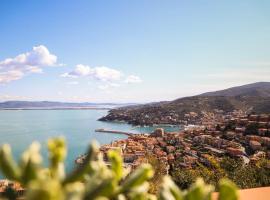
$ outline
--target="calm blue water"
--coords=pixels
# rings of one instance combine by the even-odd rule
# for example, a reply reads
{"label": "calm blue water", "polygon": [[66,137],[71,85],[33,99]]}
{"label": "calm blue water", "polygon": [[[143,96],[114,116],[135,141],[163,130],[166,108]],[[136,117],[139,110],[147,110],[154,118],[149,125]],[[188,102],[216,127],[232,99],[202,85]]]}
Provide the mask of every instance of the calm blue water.
{"label": "calm blue water", "polygon": [[[43,156],[47,157],[46,150],[46,142],[48,138],[59,136],[65,136],[68,146],[68,157],[66,163],[67,171],[70,171],[74,165],[74,159],[79,155],[85,152],[89,143],[93,140],[97,140],[101,144],[105,144],[118,139],[127,138],[123,135],[119,135],[103,133],[96,133],[94,129],[103,128],[117,130],[128,131],[136,133],[145,132],[151,132],[154,128],[149,127],[145,128],[135,128],[130,125],[123,123],[114,123],[97,121],[99,117],[106,115],[107,111],[105,110],[0,110],[0,144],[9,143],[12,147],[14,157],[18,160],[21,153],[34,141],[39,141],[42,145],[42,152]],[[46,159],[44,159],[44,164],[46,165]],[[168,128],[172,130],[176,128]]]}

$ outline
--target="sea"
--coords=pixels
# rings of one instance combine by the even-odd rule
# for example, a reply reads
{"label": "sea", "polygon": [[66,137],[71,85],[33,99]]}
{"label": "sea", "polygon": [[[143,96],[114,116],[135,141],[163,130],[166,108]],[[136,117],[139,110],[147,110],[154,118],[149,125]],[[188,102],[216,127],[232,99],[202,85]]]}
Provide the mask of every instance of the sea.
{"label": "sea", "polygon": [[[106,115],[108,111],[106,110],[92,109],[82,109],[78,110],[0,110],[0,145],[7,143],[11,145],[14,159],[19,162],[21,154],[22,154],[34,140],[41,144],[41,153],[43,157],[43,165],[48,166],[47,139],[62,136],[65,138],[68,148],[68,155],[65,162],[66,170],[69,173],[75,166],[75,159],[80,155],[84,154],[88,146],[92,141],[96,141],[101,145],[110,143],[115,140],[127,138],[127,136],[118,134],[104,133],[95,132],[95,129],[105,128],[104,129],[124,131],[131,132],[135,134],[140,133],[151,133],[156,127],[135,127],[125,123],[115,122],[104,122],[98,121],[99,118]],[[179,127],[174,127],[160,126],[169,131],[175,131],[179,130]]]}

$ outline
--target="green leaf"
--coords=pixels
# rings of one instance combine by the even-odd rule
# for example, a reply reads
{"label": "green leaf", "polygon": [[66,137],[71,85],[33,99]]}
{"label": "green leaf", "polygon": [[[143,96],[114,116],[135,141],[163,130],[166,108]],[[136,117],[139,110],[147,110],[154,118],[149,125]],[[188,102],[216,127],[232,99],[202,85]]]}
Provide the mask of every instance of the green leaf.
{"label": "green leaf", "polygon": [[105,177],[103,175],[103,179],[99,174],[95,177],[91,177],[91,178],[86,186],[86,191],[85,195],[83,199],[88,200],[90,200],[99,197],[110,197],[113,195],[116,188],[116,183],[113,176],[109,176]]}
{"label": "green leaf", "polygon": [[186,195],[186,200],[210,200],[211,198],[211,194],[214,190],[214,187],[210,185],[206,185],[203,180],[204,179],[199,178],[191,187],[188,191]]}
{"label": "green leaf", "polygon": [[175,184],[168,175],[163,178],[163,182],[159,196],[159,199],[164,200],[183,200],[183,193],[181,191]]}
{"label": "green leaf", "polygon": [[20,164],[22,172],[21,178],[21,182],[25,185],[30,181],[36,179],[38,176],[40,168],[40,165],[42,161],[42,158],[39,152],[40,150],[40,144],[36,142],[34,142],[30,145],[29,149],[24,152],[21,158]]}
{"label": "green leaf", "polygon": [[116,178],[119,182],[123,176],[123,162],[121,156],[120,156],[118,151],[114,150],[112,150],[108,152],[108,155],[111,166],[112,171],[115,173],[116,177]]}
{"label": "green leaf", "polygon": [[222,200],[237,200],[239,197],[237,186],[234,183],[227,179],[223,179],[220,181],[219,188],[219,198],[217,199]]}
{"label": "green leaf", "polygon": [[85,185],[84,183],[76,182],[75,183],[71,183],[66,185],[64,189],[66,195],[64,196],[66,196],[66,200],[81,200],[83,197],[85,190]]}
{"label": "green leaf", "polygon": [[65,176],[64,165],[63,161],[65,160],[67,152],[67,150],[64,138],[55,138],[53,139],[49,139],[48,141],[48,145],[49,155],[50,165],[51,175],[54,177],[58,177],[62,180]]}
{"label": "green leaf", "polygon": [[65,160],[67,152],[67,150],[64,138],[60,137],[60,138],[49,139],[48,142],[49,158],[50,160],[52,165],[56,165],[56,164]]}
{"label": "green leaf", "polygon": [[136,187],[142,184],[146,181],[153,177],[154,172],[153,171],[151,165],[147,164],[142,164],[141,166],[128,176],[127,177],[124,181],[122,185],[121,192],[125,193],[125,192],[129,191],[135,187]]}
{"label": "green leaf", "polygon": [[46,179],[42,180],[37,180],[33,181],[29,184],[29,188],[27,189],[26,198],[28,200],[63,200],[65,199],[65,195],[61,185],[59,181],[51,179]]}
{"label": "green leaf", "polygon": [[18,166],[14,160],[11,153],[11,149],[9,145],[7,144],[5,144],[1,147],[0,152],[0,168],[3,173],[8,179],[15,180],[19,180],[21,174],[20,170]]}
{"label": "green leaf", "polygon": [[89,148],[86,154],[86,159],[85,157],[84,163],[83,163],[80,165],[64,179],[63,183],[64,185],[68,183],[74,182],[80,180],[82,180],[85,175],[93,171],[92,161],[93,161],[97,160],[99,149],[98,151],[98,146],[96,143],[92,143],[89,147]]}

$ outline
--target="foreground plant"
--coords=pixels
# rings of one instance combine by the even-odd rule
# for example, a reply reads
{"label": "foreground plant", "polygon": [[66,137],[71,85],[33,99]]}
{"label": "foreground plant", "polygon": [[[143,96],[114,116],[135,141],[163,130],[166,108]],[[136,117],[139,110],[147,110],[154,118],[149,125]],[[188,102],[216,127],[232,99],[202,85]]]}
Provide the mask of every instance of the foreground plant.
{"label": "foreground plant", "polygon": [[[123,168],[123,162],[121,157],[117,151],[109,151],[108,155],[110,166],[107,166],[98,150],[98,146],[94,143],[88,149],[84,163],[77,168],[67,176],[64,169],[64,162],[67,152],[65,142],[63,138],[48,140],[49,162],[49,167],[46,168],[42,167],[42,158],[39,151],[41,146],[37,143],[34,143],[22,154],[21,159],[18,163],[14,161],[11,153],[11,149],[9,145],[3,145],[0,150],[0,168],[4,176],[10,180],[19,182],[26,189],[25,198],[28,200],[105,200],[211,200],[211,194],[214,190],[213,186],[205,184],[202,179],[198,179],[191,188],[185,191],[181,191],[169,177],[165,176],[157,196],[148,192],[149,188],[149,182],[154,174],[152,167],[147,164],[143,164],[137,169],[131,173]],[[237,188],[233,183],[227,180],[221,180],[219,187],[219,200],[238,200]]]}

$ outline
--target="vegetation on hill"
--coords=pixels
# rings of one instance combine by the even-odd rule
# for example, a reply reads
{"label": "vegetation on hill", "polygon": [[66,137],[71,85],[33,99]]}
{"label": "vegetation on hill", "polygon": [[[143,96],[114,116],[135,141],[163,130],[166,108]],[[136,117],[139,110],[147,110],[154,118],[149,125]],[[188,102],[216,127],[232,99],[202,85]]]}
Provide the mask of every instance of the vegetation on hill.
{"label": "vegetation on hill", "polygon": [[[199,114],[203,111],[212,112],[216,109],[225,111],[226,112],[230,112],[234,110],[242,110],[250,113],[254,112],[259,114],[262,113],[270,113],[270,82],[258,83],[232,88],[225,90],[213,92],[195,96],[182,98],[172,101],[133,106],[124,107],[111,110],[108,115],[100,119],[102,121],[112,121],[116,120],[125,121],[134,125],[149,125],[163,123],[180,124],[183,119],[185,114],[191,112],[195,112]],[[167,119],[166,117],[175,119],[173,120]]]}
{"label": "vegetation on hill", "polygon": [[223,90],[213,92],[209,92],[201,94],[201,96],[257,96],[266,97],[270,97],[270,82],[255,82],[257,83],[246,84],[246,85],[234,87]]}
{"label": "vegetation on hill", "polygon": [[269,161],[265,159],[260,160],[257,164],[244,164],[243,159],[236,159],[228,157],[224,157],[220,162],[215,161],[211,156],[209,159],[209,166],[205,166],[199,163],[198,162],[198,166],[191,169],[184,169],[180,167],[177,167],[177,161],[176,164],[171,170],[171,175],[176,184],[182,189],[189,188],[196,179],[198,177],[202,177],[207,184],[217,185],[220,179],[224,178],[228,178],[233,181],[239,188],[243,189],[268,186],[270,185],[270,178]]}
{"label": "vegetation on hill", "polygon": [[[30,200],[62,200],[66,199],[73,200],[89,199],[94,200],[170,200],[210,200],[212,191],[215,190],[213,186],[205,184],[202,179],[198,179],[188,190],[184,191],[180,190],[168,176],[164,177],[158,193],[154,194],[149,193],[149,182],[154,174],[152,167],[148,164],[141,165],[138,169],[129,174],[123,167],[122,159],[116,151],[110,151],[108,154],[110,163],[110,167],[107,166],[99,153],[96,145],[91,145],[88,151],[86,161],[67,176],[64,171],[64,162],[66,155],[66,147],[63,139],[53,139],[48,142],[49,156],[50,163],[48,168],[42,167],[42,158],[39,152],[39,143],[33,143],[27,151],[23,153],[19,164],[13,160],[10,147],[5,144],[0,150],[0,168],[2,172],[8,179],[20,182],[26,188],[26,192],[23,198]],[[222,179],[219,185],[219,200],[238,200],[238,193],[235,185],[226,179]],[[6,192],[7,197],[10,199],[14,198],[14,194],[10,192]]]}

